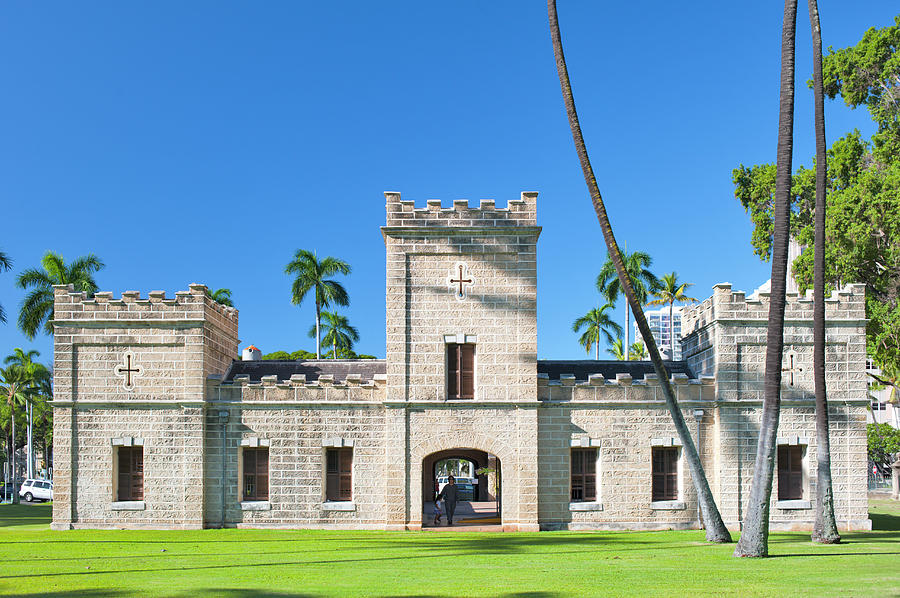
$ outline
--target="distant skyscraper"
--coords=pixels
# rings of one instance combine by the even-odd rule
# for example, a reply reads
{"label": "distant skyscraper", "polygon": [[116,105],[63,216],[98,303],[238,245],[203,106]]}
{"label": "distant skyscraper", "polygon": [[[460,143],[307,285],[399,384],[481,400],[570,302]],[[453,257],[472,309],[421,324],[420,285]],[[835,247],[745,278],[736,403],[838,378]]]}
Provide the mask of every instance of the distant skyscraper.
{"label": "distant skyscraper", "polygon": [[[662,309],[644,312],[656,343],[664,359],[682,360],[681,338],[681,306],[675,306],[672,311],[674,339],[674,358],[670,352],[672,343],[669,337],[669,307],[665,305]],[[640,340],[641,336],[636,323],[634,323],[635,338]]]}

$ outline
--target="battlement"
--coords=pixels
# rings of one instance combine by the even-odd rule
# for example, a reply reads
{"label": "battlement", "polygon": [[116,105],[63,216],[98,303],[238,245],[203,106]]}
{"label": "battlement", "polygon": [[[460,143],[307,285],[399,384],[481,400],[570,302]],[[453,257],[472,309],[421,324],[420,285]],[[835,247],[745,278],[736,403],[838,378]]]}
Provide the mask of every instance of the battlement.
{"label": "battlement", "polygon": [[[542,401],[585,402],[657,402],[664,404],[664,397],[659,378],[655,373],[647,373],[640,379],[634,379],[630,373],[617,373],[614,380],[606,378],[601,374],[591,374],[587,381],[577,380],[575,374],[560,374],[559,379],[550,380],[547,373],[539,373],[537,377],[538,399]],[[673,374],[670,380],[678,401],[708,401],[714,399],[715,379],[710,376],[691,378],[685,374]]]}
{"label": "battlement", "polygon": [[536,213],[537,192],[522,192],[519,200],[509,200],[507,208],[496,208],[494,199],[482,199],[478,207],[470,207],[467,199],[454,200],[451,207],[443,207],[440,199],[428,199],[424,208],[416,208],[413,200],[401,200],[400,192],[385,192],[386,206],[386,227],[490,227],[537,226]]}
{"label": "battlement", "polygon": [[336,380],[333,375],[321,375],[315,380],[308,380],[304,374],[293,374],[289,380],[279,380],[276,375],[264,375],[259,382],[253,382],[248,375],[236,375],[233,381],[222,381],[218,376],[210,376],[207,381],[210,391],[209,396],[218,400],[252,402],[380,402],[385,400],[386,374],[376,374],[366,381],[361,374],[347,374],[344,380]]}
{"label": "battlement", "polygon": [[[701,303],[685,307],[682,312],[682,336],[686,337],[717,320],[767,320],[770,303],[770,292],[759,292],[748,298],[743,291],[733,291],[731,283],[720,283],[713,286],[713,295]],[[865,284],[849,284],[839,290],[835,290],[825,300],[826,321],[843,320],[865,320]],[[806,294],[788,293],[786,296],[785,321],[813,320],[813,290],[808,290]]]}
{"label": "battlement", "polygon": [[139,291],[126,291],[118,298],[114,297],[112,292],[97,292],[90,298],[83,292],[76,292],[73,285],[54,285],[54,322],[61,322],[72,320],[141,320],[187,319],[223,319],[236,325],[238,320],[238,310],[232,307],[224,306],[206,296],[207,286],[200,284],[191,284],[188,291],[177,291],[174,297],[167,297],[165,291],[152,291],[142,298]]}

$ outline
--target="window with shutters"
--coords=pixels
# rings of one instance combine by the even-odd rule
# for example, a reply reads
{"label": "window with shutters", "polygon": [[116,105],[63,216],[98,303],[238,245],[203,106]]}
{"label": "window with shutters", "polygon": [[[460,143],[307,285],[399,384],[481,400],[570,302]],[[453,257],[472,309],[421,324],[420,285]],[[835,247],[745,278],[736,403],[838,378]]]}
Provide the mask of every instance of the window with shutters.
{"label": "window with shutters", "polygon": [[778,500],[803,500],[803,469],[804,445],[779,445],[778,450]]}
{"label": "window with shutters", "polygon": [[328,448],[326,452],[326,501],[352,501],[352,463],[353,451],[352,447]]}
{"label": "window with shutters", "polygon": [[242,500],[268,500],[269,480],[268,466],[269,462],[269,453],[268,448],[242,448]]}
{"label": "window with shutters", "polygon": [[117,501],[143,501],[143,480],[144,476],[143,461],[143,446],[133,446],[129,447],[119,446],[117,450]]}
{"label": "window with shutters", "polygon": [[652,501],[673,501],[678,500],[678,462],[680,449],[676,447],[652,447]]}
{"label": "window with shutters", "polygon": [[474,399],[475,389],[474,381],[475,375],[475,344],[468,344],[447,343],[447,399]]}
{"label": "window with shutters", "polygon": [[597,449],[572,449],[571,454],[571,502],[593,502],[597,500],[596,479]]}

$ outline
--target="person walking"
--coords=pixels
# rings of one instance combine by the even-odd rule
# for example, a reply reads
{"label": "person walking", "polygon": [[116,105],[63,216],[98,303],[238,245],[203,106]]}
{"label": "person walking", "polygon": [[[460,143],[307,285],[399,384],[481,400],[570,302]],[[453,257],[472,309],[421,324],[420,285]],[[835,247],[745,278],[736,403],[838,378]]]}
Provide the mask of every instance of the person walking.
{"label": "person walking", "polygon": [[448,482],[435,499],[435,503],[443,498],[447,518],[448,526],[452,526],[455,509],[458,498],[458,489],[455,483],[455,479],[452,475],[448,477]]}

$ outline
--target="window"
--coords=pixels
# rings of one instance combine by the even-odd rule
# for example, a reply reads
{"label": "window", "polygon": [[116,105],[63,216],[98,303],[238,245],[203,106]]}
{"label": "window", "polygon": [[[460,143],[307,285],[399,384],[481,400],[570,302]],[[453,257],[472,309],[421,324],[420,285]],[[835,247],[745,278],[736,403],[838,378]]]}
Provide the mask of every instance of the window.
{"label": "window", "polygon": [[268,500],[269,496],[268,491],[269,487],[268,482],[268,448],[243,448],[243,481],[242,500]]}
{"label": "window", "polygon": [[673,501],[678,499],[678,469],[679,447],[652,447],[652,501]]}
{"label": "window", "polygon": [[800,445],[779,445],[778,450],[778,500],[803,500],[803,459],[804,447]]}
{"label": "window", "polygon": [[886,403],[884,403],[877,401],[872,401],[871,405],[871,409],[874,411],[881,411],[886,410]]}
{"label": "window", "polygon": [[474,374],[475,344],[468,344],[447,343],[447,391],[448,399],[474,399]]}
{"label": "window", "polygon": [[597,449],[572,449],[571,454],[571,502],[593,502],[597,500],[596,483],[596,471]]}
{"label": "window", "polygon": [[119,501],[143,501],[143,446],[117,447],[118,473],[118,489],[117,493]]}
{"label": "window", "polygon": [[352,448],[328,448],[326,452],[326,501],[352,501]]}

